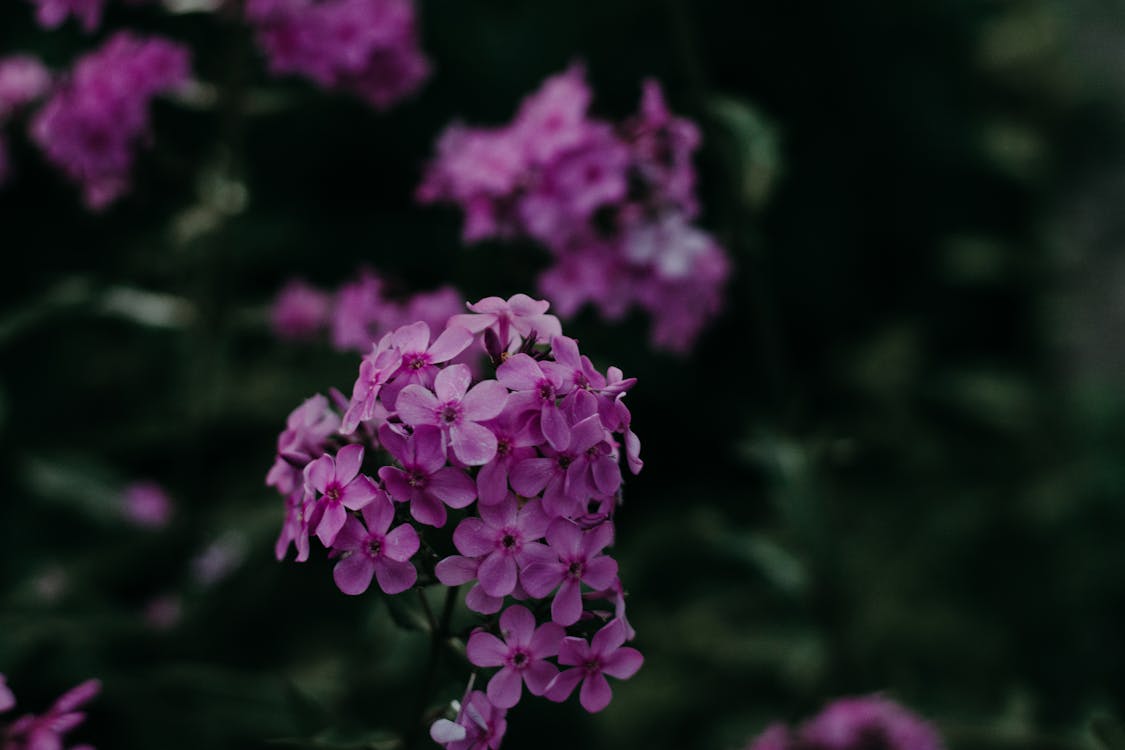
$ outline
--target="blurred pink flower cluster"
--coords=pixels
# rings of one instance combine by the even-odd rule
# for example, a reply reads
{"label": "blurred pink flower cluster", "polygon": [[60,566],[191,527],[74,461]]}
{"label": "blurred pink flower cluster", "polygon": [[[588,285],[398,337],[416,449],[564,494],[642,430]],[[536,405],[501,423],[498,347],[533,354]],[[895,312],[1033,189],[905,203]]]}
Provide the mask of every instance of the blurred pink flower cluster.
{"label": "blurred pink flower cluster", "polygon": [[405,296],[393,294],[387,281],[374,271],[365,268],[358,273],[356,278],[343,284],[333,292],[324,291],[299,278],[292,279],[279,291],[270,309],[271,328],[278,337],[285,340],[311,340],[327,332],[334,348],[344,351],[367,352],[373,342],[390,331],[409,322],[423,321],[433,329],[442,328],[451,316],[463,311],[463,295],[450,285]]}
{"label": "blurred pink flower cluster", "polygon": [[[101,684],[96,680],[88,680],[68,691],[58,698],[43,715],[24,714],[6,727],[0,724],[0,750],[62,750],[64,736],[80,725],[85,719],[85,714],[78,709],[91,700],[100,692]],[[6,683],[4,675],[0,673],[0,716],[16,706],[16,698]],[[89,744],[71,746],[71,750],[95,750]]]}
{"label": "blurred pink flower cluster", "polygon": [[901,750],[943,750],[942,740],[934,727],[902,706],[879,695],[843,698],[833,702],[795,731],[780,723],[772,725],[749,745],[745,750]]}
{"label": "blurred pink flower cluster", "polygon": [[568,318],[589,302],[609,319],[619,318],[635,306],[651,315],[653,344],[676,352],[689,350],[704,327],[719,311],[730,264],[726,253],[711,235],[692,224],[699,212],[692,155],[701,143],[697,126],[670,113],[658,82],[646,80],[639,113],[616,125],[588,115],[592,94],[579,65],[549,79],[522,103],[513,122],[500,128],[476,128],[454,123],[437,141],[437,154],[416,194],[422,203],[453,202],[465,213],[463,236],[468,243],[488,238],[530,237],[544,244],[556,261],[539,277],[539,290]]}
{"label": "blurred pink flower cluster", "polygon": [[258,43],[265,54],[271,71],[276,74],[299,74],[326,88],[347,91],[381,111],[414,92],[430,74],[430,64],[420,49],[412,0],[248,0],[245,10],[246,18],[255,30]]}

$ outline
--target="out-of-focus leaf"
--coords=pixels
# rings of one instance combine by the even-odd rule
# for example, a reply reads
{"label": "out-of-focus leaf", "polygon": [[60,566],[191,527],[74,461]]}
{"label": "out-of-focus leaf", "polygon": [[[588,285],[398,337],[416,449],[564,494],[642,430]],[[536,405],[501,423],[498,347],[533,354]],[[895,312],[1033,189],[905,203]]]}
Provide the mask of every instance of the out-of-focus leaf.
{"label": "out-of-focus leaf", "polygon": [[741,198],[752,209],[760,209],[765,205],[782,170],[779,135],[776,127],[756,108],[745,100],[733,97],[715,96],[709,100],[708,105],[710,114],[728,134],[733,158],[738,167]]}

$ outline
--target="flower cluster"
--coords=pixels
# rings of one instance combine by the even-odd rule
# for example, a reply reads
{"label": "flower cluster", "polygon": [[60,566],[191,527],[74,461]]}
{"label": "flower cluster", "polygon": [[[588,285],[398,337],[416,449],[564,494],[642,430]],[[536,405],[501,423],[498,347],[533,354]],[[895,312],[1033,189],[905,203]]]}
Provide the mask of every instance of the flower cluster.
{"label": "flower cluster", "polygon": [[[614,512],[622,494],[622,458],[634,474],[641,469],[640,448],[624,398],[635,382],[613,367],[602,373],[563,332],[548,303],[517,295],[507,300],[491,297],[467,306],[470,312],[453,316],[437,334],[423,321],[406,324],[382,336],[363,359],[351,396],[312,397],[291,414],[266,481],[286,498],[287,515],[276,549],[279,560],[294,545],[300,562],[308,558],[313,535],[337,558],[333,578],[342,592],[354,595],[368,591],[373,581],[388,595],[436,580],[449,587],[467,586],[466,606],[490,620],[468,638],[466,653],[473,666],[494,671],[484,692],[470,692],[459,705],[455,720],[442,720],[433,727],[433,738],[453,749],[496,747],[504,731],[506,711],[519,702],[524,685],[531,694],[562,702],[578,688],[580,705],[592,712],[605,708],[612,695],[606,676],[627,680],[642,666],[641,653],[624,645],[634,634],[625,617],[625,599],[616,561],[605,552],[614,542]],[[476,379],[467,365],[452,361],[475,344],[490,361],[489,375]],[[428,530],[452,525],[452,549],[443,555],[438,540],[425,538]]]}
{"label": "flower cluster", "polygon": [[271,71],[276,74],[299,74],[326,88],[343,90],[351,93],[380,110],[385,109],[416,90],[429,75],[430,65],[420,49],[412,0],[247,0],[245,11],[247,19],[255,29],[258,43],[267,57]]}
{"label": "flower cluster", "polygon": [[474,128],[456,124],[447,129],[437,144],[437,154],[416,194],[420,202],[457,202],[465,213],[463,237],[468,242],[489,238],[531,237],[547,246],[556,261],[539,279],[540,289],[566,318],[591,302],[608,318],[619,318],[633,305],[646,310],[653,319],[652,338],[655,345],[680,352],[689,349],[704,326],[719,311],[730,262],[714,238],[691,223],[698,213],[692,155],[701,141],[695,124],[670,114],[658,82],[646,81],[639,113],[617,126],[588,116],[591,93],[580,65],[551,78],[523,102],[513,122],[500,128]]}
{"label": "flower cluster", "polygon": [[747,750],[867,750],[875,748],[882,750],[942,750],[942,743],[938,734],[932,726],[900,705],[883,697],[876,695],[840,699],[830,704],[819,714],[794,731],[782,724],[774,724],[749,745]]}
{"label": "flower cluster", "polygon": [[450,317],[462,310],[462,295],[450,285],[404,297],[390,294],[387,282],[371,270],[363,269],[357,278],[342,285],[333,294],[320,290],[301,279],[293,279],[282,288],[275,299],[270,314],[273,331],[280,338],[288,340],[312,339],[328,329],[334,347],[339,350],[366,352],[372,343],[388,332],[409,322],[424,321],[432,329],[441,328]]}
{"label": "flower cluster", "polygon": [[[6,727],[0,726],[0,750],[35,750],[62,749],[64,736],[84,721],[86,715],[78,710],[100,692],[100,681],[89,680],[73,688],[58,698],[44,715],[25,714]],[[15,697],[7,686],[4,675],[0,673],[0,714],[4,714],[16,705]],[[73,746],[72,750],[94,750],[90,745]]]}
{"label": "flower cluster", "polygon": [[119,32],[110,38],[101,48],[79,60],[72,71],[33,119],[31,134],[50,160],[83,188],[85,201],[92,210],[103,209],[123,194],[128,187],[136,151],[146,137],[149,125],[151,101],[155,96],[172,91],[186,83],[189,77],[189,53],[185,47],[163,39],[139,37],[127,32]]}
{"label": "flower cluster", "polygon": [[51,75],[45,66],[36,59],[28,56],[18,55],[0,59],[0,186],[4,183],[9,172],[6,142],[3,133],[3,128],[9,120],[23,109],[43,96],[49,89],[51,82]]}
{"label": "flower cluster", "polygon": [[36,19],[40,26],[49,29],[53,29],[59,27],[72,15],[87,33],[93,32],[100,24],[106,0],[30,0],[35,7]]}

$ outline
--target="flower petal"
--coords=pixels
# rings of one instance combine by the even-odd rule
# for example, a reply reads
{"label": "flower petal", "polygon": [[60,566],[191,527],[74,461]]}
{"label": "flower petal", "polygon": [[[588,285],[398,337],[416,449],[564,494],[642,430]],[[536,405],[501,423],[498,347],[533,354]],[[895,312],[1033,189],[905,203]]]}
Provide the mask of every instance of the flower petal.
{"label": "flower petal", "polygon": [[439,406],[438,398],[426,388],[416,383],[405,387],[400,393],[395,403],[395,407],[399,417],[406,423],[412,425],[419,425],[423,424],[436,425],[438,421],[435,413]]}
{"label": "flower petal", "polygon": [[401,524],[384,537],[382,549],[386,557],[392,560],[403,562],[407,561],[416,554],[420,546],[420,540],[416,530],[410,524]]}
{"label": "flower petal", "polygon": [[466,646],[466,654],[470,662],[476,666],[483,667],[497,667],[502,666],[510,650],[508,646],[493,634],[482,631],[478,631],[471,634]]}
{"label": "flower petal", "polygon": [[584,670],[575,668],[562,671],[548,684],[544,694],[549,700],[556,702],[563,702],[570,696],[575,688],[582,679],[585,674]]}
{"label": "flower petal", "polygon": [[501,597],[508,595],[514,590],[517,580],[517,567],[515,559],[498,551],[491,554],[483,560],[478,571],[478,576],[482,587],[488,595]]}
{"label": "flower petal", "polygon": [[561,410],[555,404],[544,404],[541,413],[541,428],[545,437],[552,447],[559,451],[566,450],[571,438],[571,430]]}
{"label": "flower petal", "polygon": [[492,677],[487,686],[487,692],[488,698],[493,705],[501,709],[510,709],[518,703],[522,693],[522,680],[520,674],[510,667],[504,667]]}
{"label": "flower petal", "polygon": [[432,474],[429,479],[426,494],[431,494],[453,508],[463,508],[470,504],[476,497],[476,486],[472,479],[462,470],[452,467],[446,467]]}
{"label": "flower petal", "polygon": [[498,381],[509,390],[518,391],[530,391],[535,389],[539,381],[545,377],[537,362],[526,354],[521,353],[510,357],[497,368],[496,376]]}
{"label": "flower petal", "polygon": [[535,562],[522,569],[520,576],[520,582],[529,595],[536,599],[545,598],[562,580],[565,573],[565,567],[560,563],[549,563]]}
{"label": "flower petal", "polygon": [[558,669],[552,664],[543,660],[532,660],[524,672],[523,676],[529,691],[532,695],[541,696],[546,692],[547,686],[558,673]]}
{"label": "flower petal", "polygon": [[529,644],[535,632],[536,621],[534,615],[525,607],[521,605],[513,605],[504,611],[500,619],[500,629],[505,641],[511,646],[525,646]]}
{"label": "flower petal", "polygon": [[616,650],[603,661],[603,672],[619,679],[629,679],[640,669],[644,661],[643,655],[637,649],[629,647],[623,647]]}
{"label": "flower petal", "polygon": [[432,362],[437,363],[446,362],[459,354],[472,343],[473,335],[465,328],[456,325],[447,327],[428,350]]}
{"label": "flower petal", "polygon": [[580,584],[570,578],[565,578],[562,583],[551,605],[552,620],[562,626],[571,626],[581,618],[582,609],[581,590]]}
{"label": "flower petal", "polygon": [[437,400],[442,402],[451,401],[461,401],[466,394],[472,379],[471,372],[466,364],[451,364],[437,374],[434,384]]}
{"label": "flower petal", "polygon": [[476,385],[463,396],[462,405],[466,419],[479,422],[497,417],[503,411],[508,399],[509,393],[505,387],[495,380],[486,380]]}
{"label": "flower petal", "polygon": [[375,563],[375,575],[381,589],[386,593],[391,595],[400,593],[412,587],[417,579],[417,572],[412,564],[391,559],[382,559]]}
{"label": "flower petal", "polygon": [[591,713],[597,713],[604,709],[610,702],[612,698],[612,691],[605,677],[600,673],[588,674],[582,685],[579,698],[584,709]]}
{"label": "flower petal", "polygon": [[335,480],[344,486],[357,476],[362,463],[365,448],[359,444],[350,444],[341,448],[338,452],[335,459]]}
{"label": "flower petal", "polygon": [[336,564],[333,571],[333,577],[336,584],[343,593],[355,596],[363,593],[369,588],[376,566],[370,558],[362,554],[353,554]]}
{"label": "flower petal", "polygon": [[473,558],[456,555],[445,558],[437,563],[435,567],[435,575],[442,584],[448,586],[458,586],[475,579],[479,561]]}
{"label": "flower petal", "polygon": [[497,451],[497,441],[495,435],[486,427],[471,421],[467,421],[450,428],[450,441],[453,452],[460,461],[469,466],[480,466],[486,464],[494,458]]}

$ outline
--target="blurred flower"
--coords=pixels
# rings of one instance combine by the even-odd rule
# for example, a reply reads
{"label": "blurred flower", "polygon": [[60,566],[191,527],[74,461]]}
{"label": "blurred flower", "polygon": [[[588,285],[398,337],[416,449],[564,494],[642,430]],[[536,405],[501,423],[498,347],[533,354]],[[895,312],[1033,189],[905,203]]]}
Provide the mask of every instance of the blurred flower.
{"label": "blurred flower", "polygon": [[149,600],[144,609],[143,615],[145,623],[151,628],[158,631],[168,630],[176,626],[182,620],[183,606],[182,599],[177,594],[164,594]]}
{"label": "blurred flower", "polygon": [[377,109],[383,110],[415,91],[429,75],[430,66],[418,45],[413,0],[247,0],[245,11],[247,19],[255,29],[258,43],[268,59],[270,70],[276,74],[297,73],[326,88],[344,90],[364,100]]}
{"label": "blurred flower", "polygon": [[281,339],[310,339],[320,332],[327,324],[331,307],[331,299],[329,295],[313,287],[301,279],[293,279],[286,284],[278,294],[271,308],[270,315],[273,332]]}
{"label": "blurred flower", "polygon": [[459,204],[465,215],[463,238],[467,243],[489,238],[533,237],[553,253],[555,263],[540,275],[539,287],[564,317],[573,317],[583,305],[594,304],[606,318],[617,319],[635,305],[653,316],[651,341],[658,347],[681,352],[689,349],[708,322],[718,314],[730,268],[728,256],[711,235],[691,225],[699,212],[692,159],[701,142],[696,124],[670,113],[658,82],[645,81],[639,114],[617,125],[590,118],[587,112],[592,96],[581,65],[545,80],[540,89],[525,99],[511,124],[491,129],[451,125],[437,142],[436,155],[415,195],[422,203],[447,202]]}
{"label": "blurred flower", "polygon": [[0,673],[0,712],[5,712],[16,706],[16,701],[14,695],[7,685],[5,676]]}
{"label": "blurred flower", "polygon": [[32,121],[31,134],[48,159],[82,187],[86,204],[91,210],[102,210],[120,197],[128,188],[136,151],[148,136],[150,102],[155,96],[172,91],[188,81],[190,54],[185,47],[161,38],[136,36],[128,32],[117,32],[100,49],[81,58]]}
{"label": "blurred flower", "polygon": [[244,561],[246,553],[246,541],[243,534],[232,530],[225,533],[207,546],[191,560],[190,565],[193,579],[202,586],[209,587],[223,580]]}
{"label": "blurred flower", "polygon": [[472,690],[460,706],[455,722],[440,718],[431,728],[431,738],[449,750],[497,750],[500,746],[507,728],[506,711],[493,705],[484,693]]}
{"label": "blurred flower", "polygon": [[172,501],[161,486],[152,482],[136,482],[125,488],[122,499],[122,512],[127,519],[138,526],[150,529],[159,529],[165,527],[170,521],[173,511]]}
{"label": "blurred flower", "polygon": [[37,59],[24,55],[16,55],[0,59],[0,124],[17,111],[40,98],[47,92],[51,84],[51,75],[47,68]]}
{"label": "blurred flower", "polygon": [[59,27],[72,15],[78,20],[87,33],[93,32],[100,24],[106,0],[30,0],[36,7],[36,20],[43,28],[52,29]]}
{"label": "blurred flower", "polygon": [[936,730],[929,724],[900,705],[879,695],[837,699],[816,716],[806,722],[794,733],[781,724],[772,725],[748,746],[747,750],[894,750],[942,750],[942,742]]}
{"label": "blurred flower", "polygon": [[[77,710],[92,699],[100,692],[101,684],[98,680],[88,680],[73,688],[58,698],[48,711],[41,716],[25,714],[12,723],[0,736],[3,750],[61,750],[64,735],[70,732],[85,720],[85,714]],[[0,675],[0,706],[4,700],[3,693],[11,694],[4,685]],[[14,706],[14,697],[8,707]]]}

